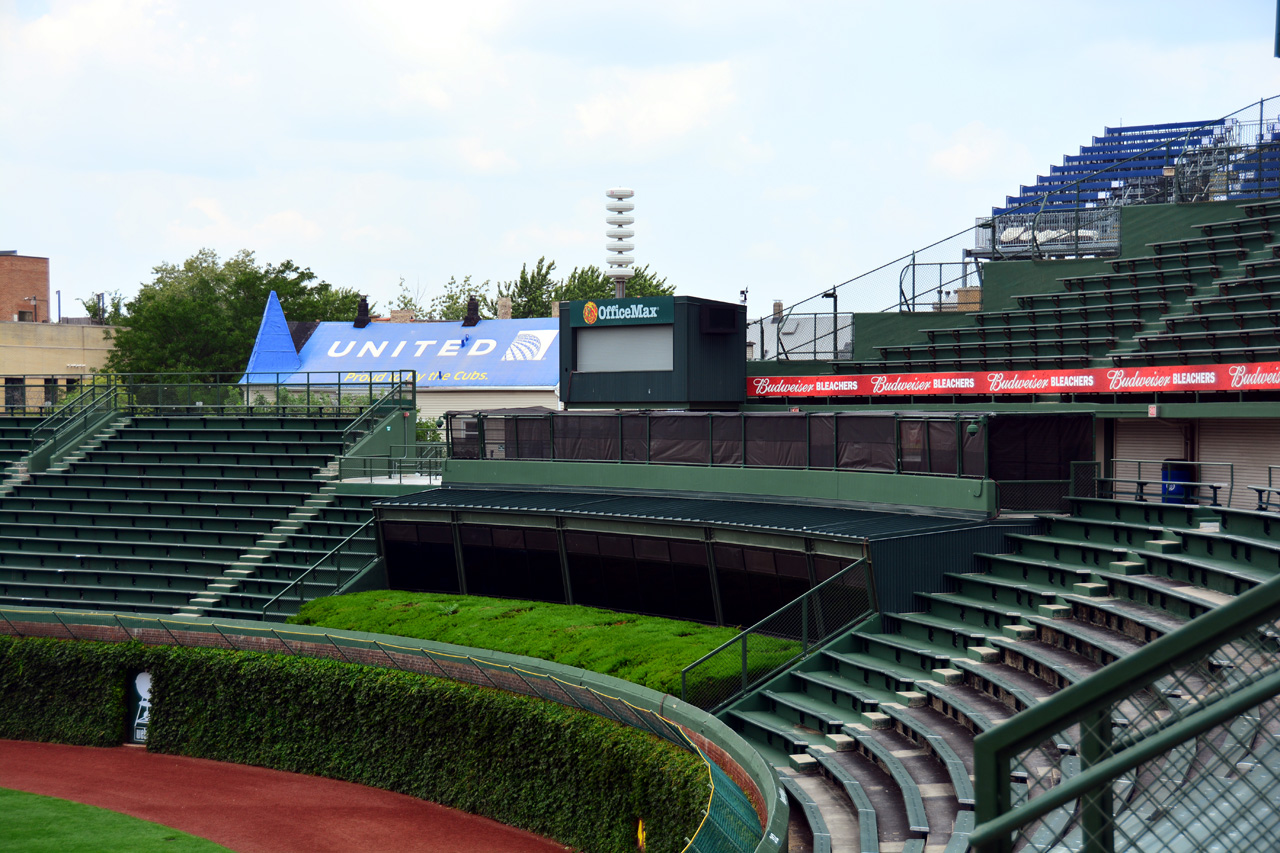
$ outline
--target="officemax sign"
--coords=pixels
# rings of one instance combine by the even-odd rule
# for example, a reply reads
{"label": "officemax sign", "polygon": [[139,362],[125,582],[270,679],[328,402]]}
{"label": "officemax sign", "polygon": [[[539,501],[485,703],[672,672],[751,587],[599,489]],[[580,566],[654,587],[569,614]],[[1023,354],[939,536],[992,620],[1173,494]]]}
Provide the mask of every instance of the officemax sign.
{"label": "officemax sign", "polygon": [[645,297],[647,298],[575,301],[569,303],[570,326],[585,328],[607,326],[660,324],[670,324],[674,322],[674,300],[670,297]]}

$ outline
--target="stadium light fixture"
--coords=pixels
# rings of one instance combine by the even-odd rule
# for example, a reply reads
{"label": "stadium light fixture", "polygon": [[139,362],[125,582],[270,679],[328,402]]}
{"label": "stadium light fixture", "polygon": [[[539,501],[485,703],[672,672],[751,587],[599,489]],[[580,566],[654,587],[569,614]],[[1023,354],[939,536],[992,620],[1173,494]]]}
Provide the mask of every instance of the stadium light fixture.
{"label": "stadium light fixture", "polygon": [[[834,356],[837,348],[838,338],[838,293],[837,288],[833,287],[832,289],[822,294],[822,298],[832,299],[832,351]],[[816,321],[815,323],[815,336],[816,334]]]}
{"label": "stadium light fixture", "polygon": [[611,242],[606,244],[606,250],[611,253],[606,259],[606,276],[615,282],[615,298],[625,298],[626,280],[634,275],[634,271],[630,268],[635,259],[629,254],[634,248],[634,244],[628,241],[634,236],[634,232],[630,227],[634,222],[634,217],[630,215],[634,208],[634,203],[628,200],[634,196],[634,191],[628,188],[612,188],[605,193],[611,200],[605,207],[612,214],[604,219],[610,227],[605,233]]}

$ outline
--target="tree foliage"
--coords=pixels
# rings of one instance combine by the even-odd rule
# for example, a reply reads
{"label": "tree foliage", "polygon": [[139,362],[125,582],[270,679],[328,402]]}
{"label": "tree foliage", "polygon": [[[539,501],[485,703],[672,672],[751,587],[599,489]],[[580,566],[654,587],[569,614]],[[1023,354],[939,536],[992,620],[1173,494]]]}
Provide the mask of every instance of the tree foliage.
{"label": "tree foliage", "polygon": [[[474,296],[478,301],[482,319],[491,319],[497,315],[497,298],[511,298],[513,318],[550,317],[554,303],[565,301],[614,298],[615,283],[597,266],[576,267],[563,279],[553,278],[557,263],[542,256],[531,269],[524,263],[517,279],[498,283],[495,294],[489,280],[475,285],[469,275],[459,281],[452,276],[441,292],[427,301],[421,287],[411,290],[401,277],[395,308],[402,310],[413,310],[416,318],[459,322],[465,318],[468,297]],[[646,266],[636,270],[625,286],[629,297],[671,296],[676,288]]]}
{"label": "tree foliage", "polygon": [[479,303],[481,319],[492,319],[496,314],[496,304],[490,292],[490,284],[489,279],[478,285],[473,285],[469,274],[460,282],[451,276],[449,282],[445,285],[443,293],[433,298],[425,315],[435,319],[461,322],[466,316],[468,299],[473,295]]}
{"label": "tree foliage", "polygon": [[115,326],[122,324],[126,315],[125,300],[122,294],[117,290],[101,294],[102,298],[101,302],[97,299],[86,300],[84,299],[78,300],[88,316],[96,322],[104,325]]}
{"label": "tree foliage", "polygon": [[[574,269],[565,279],[557,284],[554,294],[555,301],[594,300],[614,298],[616,284],[597,267],[593,265]],[[644,297],[673,295],[675,289],[674,285],[668,285],[665,278],[658,278],[647,265],[635,270],[635,274],[626,283],[626,293],[628,297]]]}
{"label": "tree foliage", "polygon": [[516,319],[551,316],[551,305],[558,283],[550,277],[556,266],[554,259],[547,264],[545,256],[539,258],[532,272],[528,269],[527,264],[523,265],[518,279],[500,284],[498,288],[498,297],[509,297],[512,302],[512,317]]}
{"label": "tree foliage", "polygon": [[243,250],[222,262],[213,250],[203,249],[179,265],[164,263],[154,267],[154,280],[143,284],[137,295],[126,304],[125,326],[114,331],[114,347],[105,367],[112,372],[152,374],[166,372],[192,373],[205,377],[243,372],[249,358],[270,291],[275,290],[286,316],[292,321],[316,321],[354,318],[360,295],[353,289],[337,288],[319,279],[309,268],[300,268],[291,260],[260,266],[251,251]]}

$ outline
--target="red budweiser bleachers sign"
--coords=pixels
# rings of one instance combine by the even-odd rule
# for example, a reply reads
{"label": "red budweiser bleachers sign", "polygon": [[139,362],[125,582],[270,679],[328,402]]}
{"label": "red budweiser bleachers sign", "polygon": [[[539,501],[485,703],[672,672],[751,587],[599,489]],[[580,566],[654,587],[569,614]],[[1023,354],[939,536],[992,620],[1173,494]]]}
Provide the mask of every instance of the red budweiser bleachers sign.
{"label": "red budweiser bleachers sign", "polygon": [[755,398],[782,397],[810,397],[964,395],[1097,393],[1102,394],[1200,391],[1239,391],[1280,389],[1280,361],[1238,364],[1174,365],[1022,371],[1000,370],[974,372],[748,377],[747,396]]}

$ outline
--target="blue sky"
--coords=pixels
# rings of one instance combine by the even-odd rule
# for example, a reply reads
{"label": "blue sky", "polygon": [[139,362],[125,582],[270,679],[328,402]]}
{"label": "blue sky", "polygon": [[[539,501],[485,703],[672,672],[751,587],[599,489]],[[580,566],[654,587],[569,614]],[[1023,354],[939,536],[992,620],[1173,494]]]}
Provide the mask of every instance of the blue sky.
{"label": "blue sky", "polygon": [[[357,288],[386,309],[403,279],[429,297],[451,276],[507,281],[545,254],[562,270],[604,262],[604,190],[618,185],[635,188],[636,255],[687,294],[735,301],[746,286],[753,318],[778,299],[791,304],[959,230],[1109,125],[1215,118],[1280,91],[1280,61],[1273,57],[1276,6],[1269,0],[1233,0],[1208,10],[1203,2],[790,2],[398,2],[106,0],[0,3],[0,248],[48,257],[66,316],[83,314],[75,301],[100,290],[134,294],[159,262],[179,262],[206,246],[226,256],[247,247],[264,263],[291,259],[337,285]],[[894,285],[882,278],[841,294],[840,310],[879,310],[894,301]]]}

